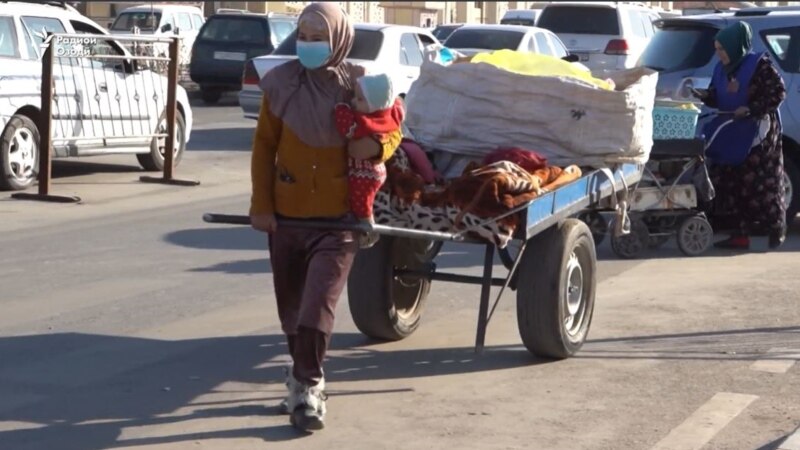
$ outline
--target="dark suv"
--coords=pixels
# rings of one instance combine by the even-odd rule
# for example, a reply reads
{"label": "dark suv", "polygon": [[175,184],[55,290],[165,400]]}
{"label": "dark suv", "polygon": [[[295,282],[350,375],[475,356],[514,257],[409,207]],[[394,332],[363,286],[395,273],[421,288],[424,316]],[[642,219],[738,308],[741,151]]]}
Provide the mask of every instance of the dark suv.
{"label": "dark suv", "polygon": [[194,43],[190,67],[191,79],[200,86],[202,98],[208,104],[216,103],[224,91],[237,91],[241,89],[241,75],[246,61],[254,57],[270,54],[296,27],[296,18],[292,16],[238,12],[226,12],[213,15],[206,21]]}
{"label": "dark suv", "polygon": [[783,142],[786,176],[788,215],[793,218],[800,210],[800,7],[776,7],[772,8],[750,8],[731,13],[722,13],[665,19],[656,22],[657,32],[641,57],[639,65],[660,71],[656,96],[684,100],[690,97],[689,87],[706,88],[710,82],[714,66],[719,61],[714,56],[714,36],[720,29],[740,21],[746,21],[753,28],[753,49],[757,52],[767,52],[782,75],[787,89],[787,97],[780,110],[783,128]]}

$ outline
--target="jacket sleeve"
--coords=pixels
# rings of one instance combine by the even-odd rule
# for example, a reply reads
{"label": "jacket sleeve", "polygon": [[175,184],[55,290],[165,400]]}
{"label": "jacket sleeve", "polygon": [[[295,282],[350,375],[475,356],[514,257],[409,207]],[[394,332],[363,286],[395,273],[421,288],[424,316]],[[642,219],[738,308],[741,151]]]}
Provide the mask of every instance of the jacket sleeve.
{"label": "jacket sleeve", "polygon": [[751,82],[748,106],[753,117],[762,117],[777,110],[786,97],[786,89],[782,78],[769,59],[765,57],[759,61],[758,66]]}
{"label": "jacket sleeve", "polygon": [[251,161],[251,173],[252,191],[250,211],[251,215],[275,213],[274,194],[277,148],[281,137],[282,121],[273,115],[269,107],[269,102],[265,94],[263,98],[253,141]]}

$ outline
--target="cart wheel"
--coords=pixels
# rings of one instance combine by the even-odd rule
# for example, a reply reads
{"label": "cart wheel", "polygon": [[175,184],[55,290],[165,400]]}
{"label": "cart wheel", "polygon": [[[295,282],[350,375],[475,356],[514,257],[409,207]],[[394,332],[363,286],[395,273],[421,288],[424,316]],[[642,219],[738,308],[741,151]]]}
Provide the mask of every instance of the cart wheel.
{"label": "cart wheel", "polygon": [[588,225],[594,238],[595,245],[598,246],[603,242],[609,230],[609,225],[607,220],[597,211],[582,212],[577,218]]}
{"label": "cart wheel", "polygon": [[699,215],[691,216],[687,218],[682,222],[678,231],[677,240],[679,249],[687,256],[699,256],[708,250],[712,243],[714,233],[712,227],[707,219],[701,214]]}
{"label": "cart wheel", "polygon": [[357,253],[348,283],[348,298],[351,315],[358,329],[364,334],[372,338],[387,340],[400,340],[412,334],[418,327],[430,287],[430,280],[393,278],[393,268],[420,269],[430,263],[441,248],[441,242],[434,242],[417,239],[383,237],[371,248]]}
{"label": "cart wheel", "polygon": [[532,238],[523,255],[519,268],[519,282],[517,294],[517,317],[520,336],[527,349],[534,355],[559,359],[567,358],[575,354],[581,347],[587,336],[593,313],[596,284],[596,251],[590,228],[583,222],[576,219],[568,219],[560,225],[552,227]]}
{"label": "cart wheel", "polygon": [[611,246],[614,253],[619,257],[625,259],[634,259],[646,249],[650,243],[650,239],[648,227],[642,219],[631,217],[631,231],[628,235],[616,236],[612,234],[611,239]]}

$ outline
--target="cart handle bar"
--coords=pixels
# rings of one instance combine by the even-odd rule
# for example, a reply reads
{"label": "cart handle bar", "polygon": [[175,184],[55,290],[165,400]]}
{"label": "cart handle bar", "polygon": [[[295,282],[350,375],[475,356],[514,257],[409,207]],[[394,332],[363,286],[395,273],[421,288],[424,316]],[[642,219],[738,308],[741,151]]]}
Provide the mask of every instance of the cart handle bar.
{"label": "cart handle bar", "polygon": [[[441,241],[455,241],[460,242],[465,241],[465,236],[461,233],[452,233],[409,229],[376,224],[323,220],[278,219],[279,226],[336,230],[355,231],[367,233],[372,232],[389,236],[425,239]],[[202,216],[205,223],[243,225],[251,225],[250,217],[246,215],[235,215],[211,213],[207,213]]]}

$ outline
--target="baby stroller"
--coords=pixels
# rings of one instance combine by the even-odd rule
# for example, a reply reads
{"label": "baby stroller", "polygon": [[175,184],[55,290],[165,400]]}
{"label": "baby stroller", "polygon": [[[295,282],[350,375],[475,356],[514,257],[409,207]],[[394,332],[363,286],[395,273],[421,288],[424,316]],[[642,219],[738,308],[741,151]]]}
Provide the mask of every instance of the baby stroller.
{"label": "baby stroller", "polygon": [[[675,236],[679,250],[687,256],[698,256],[706,252],[713,243],[714,229],[705,212],[714,197],[714,188],[710,180],[705,160],[705,152],[722,129],[734,121],[732,115],[708,139],[700,138],[655,139],[649,161],[646,165],[641,182],[635,187],[630,197],[631,207],[631,229],[629,234],[611,237],[611,246],[614,253],[621,258],[634,259],[647,249],[659,248]],[[695,116],[694,124],[701,118],[717,115],[730,115],[724,111]]]}

